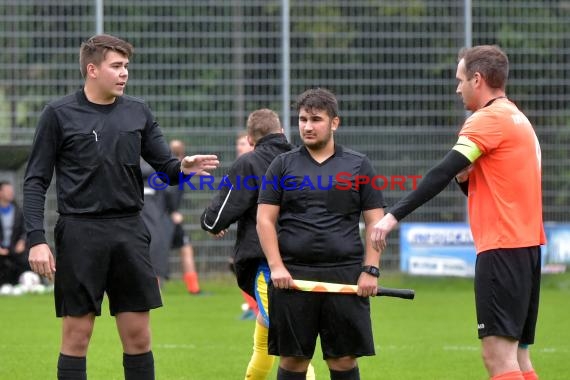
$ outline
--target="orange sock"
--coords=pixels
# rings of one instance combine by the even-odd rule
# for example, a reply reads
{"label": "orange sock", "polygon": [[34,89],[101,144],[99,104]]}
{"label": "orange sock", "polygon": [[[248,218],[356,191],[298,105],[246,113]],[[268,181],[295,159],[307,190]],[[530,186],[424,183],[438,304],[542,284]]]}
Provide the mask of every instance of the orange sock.
{"label": "orange sock", "polygon": [[197,272],[186,272],[184,275],[183,279],[186,285],[188,292],[195,294],[200,292],[200,288],[198,278]]}
{"label": "orange sock", "polygon": [[254,311],[256,315],[258,314],[259,310],[256,300],[250,296],[250,295],[243,291],[242,290],[242,294],[244,299],[247,303],[250,309]]}
{"label": "orange sock", "polygon": [[521,371],[517,370],[518,371],[512,371],[500,374],[492,377],[491,380],[525,380],[523,376]]}
{"label": "orange sock", "polygon": [[529,371],[523,372],[522,373],[524,380],[539,380],[539,378],[534,369]]}

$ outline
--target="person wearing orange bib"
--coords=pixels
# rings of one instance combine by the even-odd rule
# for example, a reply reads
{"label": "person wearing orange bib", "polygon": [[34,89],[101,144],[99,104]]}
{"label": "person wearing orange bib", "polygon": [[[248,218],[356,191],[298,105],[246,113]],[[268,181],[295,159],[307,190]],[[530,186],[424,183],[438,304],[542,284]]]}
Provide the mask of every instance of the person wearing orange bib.
{"label": "person wearing orange bib", "polygon": [[531,363],[528,346],[534,343],[539,301],[541,258],[540,246],[546,243],[542,217],[541,152],[537,137],[529,120],[505,95],[509,64],[507,56],[498,46],[483,45],[460,50],[456,75],[458,82],[456,93],[462,97],[465,108],[474,113],[465,121],[455,145],[440,162],[429,171],[417,188],[394,205],[382,220],[374,226],[371,237],[375,247],[383,249],[386,245],[386,238],[400,220],[441,192],[454,177],[468,198],[469,220],[477,254],[475,273],[475,291],[478,335],[482,343],[482,357],[491,380],[534,380],[539,379]]}

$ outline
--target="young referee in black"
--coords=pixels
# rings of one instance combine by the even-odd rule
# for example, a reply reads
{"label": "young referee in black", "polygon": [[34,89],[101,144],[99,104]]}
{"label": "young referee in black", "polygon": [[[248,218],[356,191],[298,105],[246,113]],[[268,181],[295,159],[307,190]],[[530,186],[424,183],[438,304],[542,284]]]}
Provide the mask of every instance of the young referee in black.
{"label": "young referee in black", "polygon": [[[281,380],[305,379],[305,372],[314,353],[317,337],[320,336],[322,352],[330,371],[330,378],[336,380],[360,379],[357,357],[375,355],[370,316],[369,296],[376,295],[379,272],[380,251],[372,249],[369,230],[383,216],[385,204],[381,191],[375,190],[370,183],[357,185],[357,177],[372,179],[376,174],[368,159],[362,154],[335,144],[334,133],[340,125],[337,100],[327,89],[309,89],[297,98],[299,132],[304,145],[280,155],[269,166],[258,200],[257,229],[261,245],[271,271],[271,283],[269,289],[269,354],[281,356],[277,378]],[[290,289],[293,279],[308,280],[350,284],[358,284],[358,295],[301,292]],[[359,232],[359,221],[363,213],[366,229],[366,243],[364,247]]]}
{"label": "young referee in black", "polygon": [[[185,158],[181,161],[172,157],[162,133],[149,108],[143,101],[123,94],[128,78],[128,63],[133,51],[132,45],[118,38],[108,35],[95,35],[82,44],[80,50],[80,69],[85,81],[83,88],[74,93],[48,104],[40,116],[26,172],[24,186],[24,213],[30,248],[29,260],[32,270],[51,279],[55,276],[55,301],[56,315],[62,318],[62,339],[57,372],[58,379],[86,379],[86,355],[96,316],[101,315],[101,305],[104,292],[108,295],[110,312],[115,318],[124,353],[123,360],[125,379],[139,380],[154,379],[154,361],[151,349],[149,310],[162,305],[158,282],[149,257],[150,235],[139,214],[143,204],[143,185],[139,162],[141,155],[158,172],[167,173],[171,184],[178,183],[179,172],[203,174],[219,165],[215,155],[199,155]],[[59,218],[55,227],[55,244],[58,266],[46,241],[44,227],[44,206],[46,192],[56,169],[57,207]]]}

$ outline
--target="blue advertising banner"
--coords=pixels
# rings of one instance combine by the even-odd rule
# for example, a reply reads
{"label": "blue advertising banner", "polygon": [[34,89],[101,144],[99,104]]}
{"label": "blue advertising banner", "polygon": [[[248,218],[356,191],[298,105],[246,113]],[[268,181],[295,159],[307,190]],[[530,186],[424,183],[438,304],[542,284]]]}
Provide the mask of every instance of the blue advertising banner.
{"label": "blue advertising banner", "polygon": [[570,265],[570,224],[545,223],[545,230],[547,238],[547,243],[543,248],[543,272],[561,272],[565,271],[567,265]]}
{"label": "blue advertising banner", "polygon": [[453,276],[472,277],[474,273],[476,254],[470,229],[467,223],[402,223],[400,227],[400,247],[401,253],[400,268],[403,272],[418,275]]}
{"label": "blue advertising banner", "polygon": [[[420,275],[450,276],[473,277],[475,268],[476,254],[470,229],[468,223],[402,223],[400,227],[400,270],[409,274]],[[543,272],[563,272],[570,263],[570,224],[545,223],[545,230],[547,238],[547,244],[542,247],[542,256]]]}

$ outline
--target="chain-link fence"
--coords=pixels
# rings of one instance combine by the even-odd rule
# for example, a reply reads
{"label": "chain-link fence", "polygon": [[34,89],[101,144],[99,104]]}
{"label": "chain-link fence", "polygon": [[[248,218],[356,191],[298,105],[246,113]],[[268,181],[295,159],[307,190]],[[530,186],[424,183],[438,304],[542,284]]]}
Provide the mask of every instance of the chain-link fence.
{"label": "chain-link fence", "polygon": [[[217,153],[224,164],[214,174],[221,175],[235,158],[234,137],[243,128],[248,112],[266,106],[287,115],[282,106],[287,92],[293,96],[312,86],[328,87],[339,96],[342,123],[335,140],[369,156],[378,172],[388,177],[396,175],[421,175],[451,148],[465,115],[455,91],[456,53],[467,44],[498,44],[508,52],[512,64],[508,94],[525,112],[536,128],[543,150],[545,221],[565,221],[569,210],[570,159],[566,147],[570,140],[570,82],[567,68],[570,54],[570,1],[476,1],[466,10],[464,1],[420,0],[389,1],[357,0],[346,1],[212,0],[104,0],[94,1],[66,0],[0,0],[0,41],[3,48],[0,64],[0,144],[30,144],[39,113],[47,101],[71,92],[82,84],[77,57],[80,43],[102,26],[104,32],[129,40],[136,48],[130,64],[129,94],[147,100],[168,138],[181,138],[193,153]],[[199,229],[199,216],[213,194],[209,191],[188,191],[184,199],[185,228],[193,240],[199,271],[206,274],[224,270],[233,244],[233,230],[225,240],[213,240]],[[409,221],[465,221],[465,198],[452,186],[409,217]],[[398,233],[394,233],[383,259],[383,267],[398,268]],[[50,192],[46,229],[51,232],[55,218],[55,197]],[[390,205],[406,193],[398,188],[384,191]],[[291,139],[299,144],[294,114],[283,123],[291,126]],[[22,170],[16,175],[17,186],[21,186]],[[173,255],[173,266],[176,271],[179,259]],[[284,10],[290,22],[283,27]],[[282,52],[290,53],[285,61]]]}

